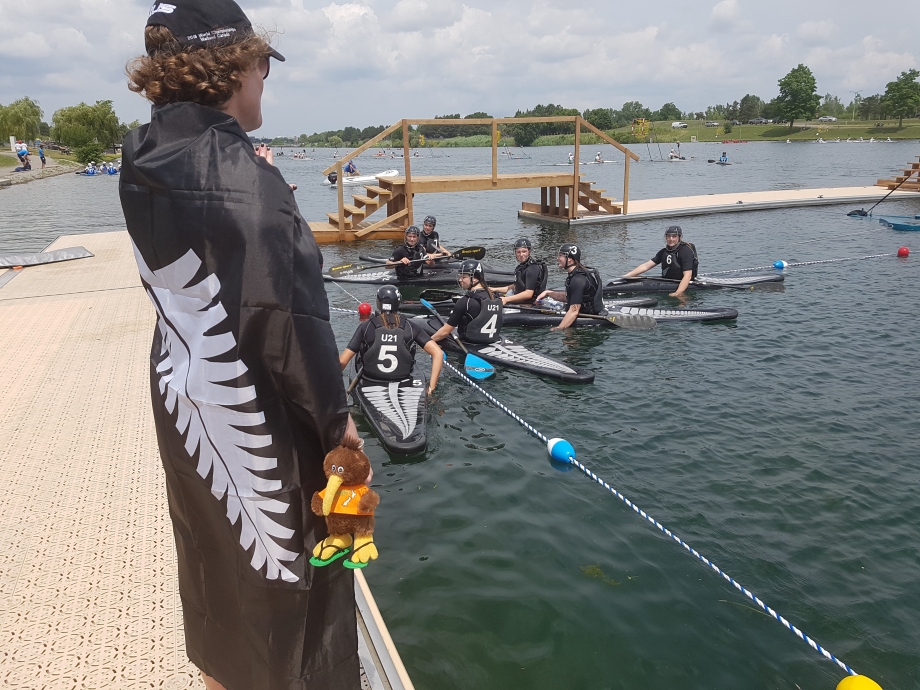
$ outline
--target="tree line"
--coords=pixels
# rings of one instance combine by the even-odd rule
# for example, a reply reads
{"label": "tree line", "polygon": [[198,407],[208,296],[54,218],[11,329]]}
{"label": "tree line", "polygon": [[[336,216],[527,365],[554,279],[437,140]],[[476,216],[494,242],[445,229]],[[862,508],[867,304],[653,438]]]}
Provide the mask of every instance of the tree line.
{"label": "tree line", "polygon": [[128,131],[140,125],[139,121],[124,123],[118,119],[111,100],[96,101],[93,105],[81,103],[54,111],[50,124],[42,120],[44,114],[39,104],[27,96],[5,106],[0,103],[0,134],[4,137],[13,136],[26,142],[48,137],[57,143],[73,150],[79,161],[99,160],[105,151],[121,143]]}

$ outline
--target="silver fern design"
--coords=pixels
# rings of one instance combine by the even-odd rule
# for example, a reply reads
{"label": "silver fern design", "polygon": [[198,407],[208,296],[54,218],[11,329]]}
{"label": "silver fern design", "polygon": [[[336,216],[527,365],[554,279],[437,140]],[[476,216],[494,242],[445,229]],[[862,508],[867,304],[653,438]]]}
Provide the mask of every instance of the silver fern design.
{"label": "silver fern design", "polygon": [[418,414],[418,405],[423,391],[423,387],[411,387],[401,386],[399,381],[394,381],[385,386],[365,385],[362,390],[366,398],[373,404],[376,409],[395,425],[402,435],[402,439],[407,439],[414,430],[416,426]]}
{"label": "silver fern design", "polygon": [[295,532],[272,519],[272,515],[285,513],[289,504],[260,494],[281,489],[282,481],[264,478],[264,472],[277,468],[277,458],[255,455],[250,450],[271,447],[271,435],[246,431],[265,422],[263,412],[241,412],[232,408],[255,401],[255,386],[232,386],[248,369],[241,361],[215,362],[210,359],[227,353],[237,346],[232,332],[207,335],[226,319],[227,314],[221,303],[215,300],[220,288],[219,279],[213,273],[197,284],[190,284],[203,263],[192,250],[173,263],[155,271],[149,269],[135,245],[134,251],[141,278],[158,314],[157,326],[162,334],[162,360],[156,368],[167,412],[177,413],[176,428],[185,437],[185,448],[192,457],[198,451],[197,474],[205,480],[211,474],[211,492],[218,501],[226,496],[227,518],[234,525],[241,521],[240,544],[245,549],[254,548],[250,566],[259,571],[265,566],[265,578],[296,582],[298,578],[283,562],[295,560],[299,555],[280,546],[275,539],[289,539]]}

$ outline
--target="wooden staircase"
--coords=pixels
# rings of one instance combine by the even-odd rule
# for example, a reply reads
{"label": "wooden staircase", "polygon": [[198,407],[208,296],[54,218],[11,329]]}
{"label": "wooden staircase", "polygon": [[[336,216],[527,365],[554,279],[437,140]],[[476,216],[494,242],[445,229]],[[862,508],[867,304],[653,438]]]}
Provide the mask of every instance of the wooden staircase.
{"label": "wooden staircase", "polygon": [[[353,194],[353,203],[344,205],[343,217],[340,221],[338,212],[327,213],[328,221],[333,228],[355,231],[355,237],[362,237],[385,226],[399,227],[404,229],[407,225],[407,220],[403,220],[409,214],[406,206],[405,187],[404,183],[395,182],[387,178],[378,178],[377,184],[365,186],[363,194]],[[387,217],[374,223],[367,223],[368,217],[385,205]]]}
{"label": "wooden staircase", "polygon": [[593,182],[579,179],[577,203],[573,206],[571,202],[573,186],[541,187],[541,200],[539,204],[527,202],[522,202],[522,211],[539,214],[550,219],[568,220],[592,216],[618,215],[623,213],[623,205],[603,195],[606,190],[592,187]]}
{"label": "wooden staircase", "polygon": [[[910,166],[904,169],[902,174],[897,176],[893,179],[879,179],[875,185],[892,190],[896,188],[900,190],[920,191],[920,160],[910,163]],[[911,180],[912,177],[916,179]]]}

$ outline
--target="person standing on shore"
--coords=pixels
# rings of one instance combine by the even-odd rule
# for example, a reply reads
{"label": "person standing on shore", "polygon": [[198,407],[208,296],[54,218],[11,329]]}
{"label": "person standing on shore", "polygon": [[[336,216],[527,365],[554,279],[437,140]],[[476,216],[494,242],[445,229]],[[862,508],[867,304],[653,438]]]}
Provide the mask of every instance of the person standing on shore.
{"label": "person standing on shore", "polygon": [[157,315],[150,360],[152,406],[176,546],[186,651],[210,690],[352,690],[360,686],[353,572],[343,568],[314,568],[308,564],[314,546],[327,536],[325,521],[309,508],[312,494],[326,486],[323,458],[347,436],[358,438],[347,408],[321,273],[321,254],[269,149],[254,150],[247,134],[262,125],[261,96],[274,59],[285,60],[254,29],[234,0],[171,0],[152,6],[145,31],[146,54],[128,64],[129,88],[152,101],[151,122],[129,132],[124,141],[120,197],[141,279]]}
{"label": "person standing on shore", "polygon": [[41,166],[42,170],[46,167],[46,159],[42,143],[41,145],[40,143],[38,149],[38,154],[41,162]]}

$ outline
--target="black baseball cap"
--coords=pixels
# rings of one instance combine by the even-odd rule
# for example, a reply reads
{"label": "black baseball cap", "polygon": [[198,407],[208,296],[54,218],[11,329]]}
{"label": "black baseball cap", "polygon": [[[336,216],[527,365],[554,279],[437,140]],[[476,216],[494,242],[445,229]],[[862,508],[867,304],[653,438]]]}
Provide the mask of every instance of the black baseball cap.
{"label": "black baseball cap", "polygon": [[[251,22],[237,3],[233,0],[173,0],[162,2],[158,0],[150,10],[146,26],[160,25],[166,27],[177,39],[180,45],[190,45],[207,46],[214,42],[232,41],[235,36],[243,37],[254,33]],[[270,47],[270,56],[280,61],[284,61],[285,57]]]}

